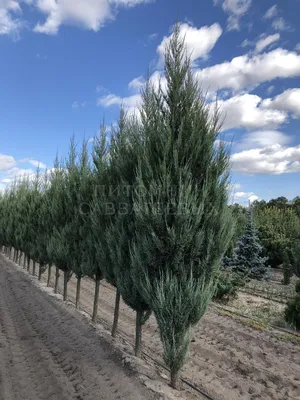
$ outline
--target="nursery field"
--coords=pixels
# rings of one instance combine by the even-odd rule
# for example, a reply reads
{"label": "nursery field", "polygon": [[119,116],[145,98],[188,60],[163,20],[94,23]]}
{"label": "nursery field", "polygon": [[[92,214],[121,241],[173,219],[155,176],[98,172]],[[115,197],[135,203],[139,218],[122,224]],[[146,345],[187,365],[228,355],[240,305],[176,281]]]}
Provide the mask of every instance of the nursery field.
{"label": "nursery field", "polygon": [[14,267],[12,263],[1,257],[0,262],[0,400],[75,400],[83,400],[152,399],[156,398],[141,385],[133,377],[128,375],[122,366],[116,352],[95,333],[91,326],[73,315],[47,294],[36,288],[28,278]]}
{"label": "nursery field", "polygon": [[[290,337],[279,331],[268,329],[255,323],[251,320],[244,320],[211,305],[210,309],[195,329],[189,358],[183,370],[183,377],[217,400],[254,399],[300,399],[300,342],[299,337]],[[146,355],[151,355],[152,360],[146,356],[145,360],[153,366],[152,358],[163,364],[162,355],[163,351],[159,337],[155,320],[152,316],[143,328],[143,348]],[[103,283],[100,290],[99,311],[98,322],[110,330],[113,320],[115,290],[108,283]],[[121,302],[118,340],[128,344],[134,344],[135,315],[125,304]],[[81,291],[80,308],[91,315],[93,304],[94,282],[89,279],[83,279]],[[68,286],[68,300],[75,303],[76,287],[76,280],[73,276]],[[180,398],[195,396],[187,390],[180,394]],[[168,383],[167,374],[162,374],[161,379]],[[60,279],[59,292],[63,290],[62,279]],[[50,284],[54,287],[54,276]],[[46,280],[46,273],[42,279]]]}

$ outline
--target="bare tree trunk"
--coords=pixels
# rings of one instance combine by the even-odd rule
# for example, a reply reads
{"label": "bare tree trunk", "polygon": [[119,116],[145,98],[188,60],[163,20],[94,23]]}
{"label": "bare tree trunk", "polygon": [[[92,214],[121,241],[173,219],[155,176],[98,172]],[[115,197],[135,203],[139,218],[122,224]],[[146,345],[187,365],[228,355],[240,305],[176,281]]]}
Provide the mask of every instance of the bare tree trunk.
{"label": "bare tree trunk", "polygon": [[63,300],[66,301],[67,301],[67,292],[69,276],[69,271],[65,270],[64,273],[64,281],[63,296]]}
{"label": "bare tree trunk", "polygon": [[28,255],[27,260],[27,271],[30,272],[30,258]]}
{"label": "bare tree trunk", "polygon": [[136,331],[135,350],[135,356],[141,358],[141,352],[142,334],[142,320],[143,312],[141,311],[137,311],[136,314]]}
{"label": "bare tree trunk", "polygon": [[51,286],[50,285],[51,277],[51,273],[52,265],[48,265],[48,272],[47,287]]}
{"label": "bare tree trunk", "polygon": [[179,371],[176,370],[176,371],[171,370],[171,381],[170,383],[171,387],[177,390],[179,390],[180,387],[179,382],[180,381],[179,378]]}
{"label": "bare tree trunk", "polygon": [[120,293],[118,289],[117,288],[115,301],[114,318],[112,332],[112,337],[114,337],[115,339],[116,335],[118,326],[119,313],[120,299]]}
{"label": "bare tree trunk", "polygon": [[35,276],[36,264],[35,260],[34,262],[33,260],[33,270],[32,275]]}
{"label": "bare tree trunk", "polygon": [[93,309],[92,322],[96,322],[98,311],[98,303],[99,297],[100,285],[101,279],[98,277],[96,277],[95,288],[94,302]]}
{"label": "bare tree trunk", "polygon": [[13,262],[16,263],[18,252],[18,251],[14,249],[14,253]]}
{"label": "bare tree trunk", "polygon": [[26,269],[26,256],[24,252],[23,255],[23,269]]}
{"label": "bare tree trunk", "polygon": [[81,276],[79,276],[78,278],[77,276],[77,281],[76,296],[76,309],[78,309],[79,308],[80,298],[81,281]]}
{"label": "bare tree trunk", "polygon": [[38,280],[41,281],[42,274],[43,272],[43,268],[44,266],[40,264],[39,265],[39,271]]}
{"label": "bare tree trunk", "polygon": [[60,268],[56,267],[55,283],[54,293],[58,293],[58,287],[60,274],[59,273],[59,269]]}
{"label": "bare tree trunk", "polygon": [[9,253],[9,257],[10,261],[12,258],[12,253],[13,249],[14,248],[10,247]]}

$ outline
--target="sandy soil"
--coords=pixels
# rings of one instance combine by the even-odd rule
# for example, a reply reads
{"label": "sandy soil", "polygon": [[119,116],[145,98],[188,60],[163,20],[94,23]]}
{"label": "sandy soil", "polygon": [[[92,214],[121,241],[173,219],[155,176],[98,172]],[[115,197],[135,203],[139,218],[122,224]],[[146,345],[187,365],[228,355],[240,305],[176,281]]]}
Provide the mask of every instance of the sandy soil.
{"label": "sandy soil", "polygon": [[[183,376],[194,382],[199,387],[218,400],[250,400],[254,399],[277,400],[300,399],[300,345],[280,340],[273,332],[260,331],[244,325],[230,317],[220,315],[212,306],[202,320],[195,329],[195,340],[192,344],[188,361],[183,370]],[[103,283],[100,290],[99,313],[99,322],[110,328],[112,324],[115,295],[115,290],[108,283]],[[144,351],[162,362],[162,350],[155,318],[151,317],[144,327],[143,336]],[[119,331],[121,336],[134,344],[134,314],[122,301],[120,312]],[[84,279],[82,283],[81,296],[81,309],[91,314],[94,289],[94,282],[89,279]],[[69,286],[68,300],[75,302],[76,284],[76,278],[72,277]],[[182,394],[181,398],[189,397],[189,393]],[[60,283],[60,290],[62,293],[62,277]],[[54,275],[50,285],[54,286]],[[42,279],[46,280],[47,272]]]}
{"label": "sandy soil", "polygon": [[37,288],[26,275],[19,271],[1,257],[0,262],[0,400],[88,400],[147,399],[152,400],[158,397],[153,395],[148,391],[121,365],[119,353],[115,351],[113,347],[96,334],[95,329],[64,307],[55,299]]}

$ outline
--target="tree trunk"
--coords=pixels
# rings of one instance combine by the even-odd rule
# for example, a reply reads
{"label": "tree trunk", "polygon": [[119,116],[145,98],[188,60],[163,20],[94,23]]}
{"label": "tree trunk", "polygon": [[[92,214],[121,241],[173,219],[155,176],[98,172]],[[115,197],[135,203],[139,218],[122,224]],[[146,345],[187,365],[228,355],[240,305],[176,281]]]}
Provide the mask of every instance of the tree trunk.
{"label": "tree trunk", "polygon": [[176,371],[171,370],[171,381],[170,383],[171,387],[177,390],[179,390],[180,386],[179,385],[179,371],[176,370]]}
{"label": "tree trunk", "polygon": [[69,271],[65,270],[64,273],[64,281],[63,296],[63,300],[66,301],[67,301],[67,294],[68,282],[69,278],[68,274],[69,276]]}
{"label": "tree trunk", "polygon": [[19,258],[19,250],[16,251],[15,263],[18,264]]}
{"label": "tree trunk", "polygon": [[41,281],[42,273],[43,265],[39,264],[39,271],[38,280]]}
{"label": "tree trunk", "polygon": [[33,260],[33,270],[32,275],[35,276],[36,264],[35,260],[34,262]]}
{"label": "tree trunk", "polygon": [[141,311],[137,311],[136,314],[136,331],[135,350],[135,356],[141,358],[141,352],[142,334],[142,320],[143,312]]}
{"label": "tree trunk", "polygon": [[51,273],[52,265],[48,265],[48,272],[47,287],[51,286],[50,285],[51,277]]}
{"label": "tree trunk", "polygon": [[30,257],[27,257],[27,271],[30,272]]}
{"label": "tree trunk", "polygon": [[95,285],[95,289],[94,302],[93,309],[92,322],[96,322],[98,311],[98,302],[99,298],[100,284],[101,280],[98,276],[96,279]]}
{"label": "tree trunk", "polygon": [[12,253],[13,249],[14,248],[10,247],[9,253],[9,257],[10,261],[12,257]]}
{"label": "tree trunk", "polygon": [[112,332],[112,337],[114,337],[115,339],[116,335],[118,326],[119,313],[120,299],[120,293],[118,289],[117,288],[116,295],[115,303],[114,318]]}
{"label": "tree trunk", "polygon": [[77,277],[77,282],[76,297],[76,309],[78,309],[79,308],[80,298],[81,281],[81,276]]}
{"label": "tree trunk", "polygon": [[14,249],[14,253],[13,262],[16,263],[17,257],[17,250]]}
{"label": "tree trunk", "polygon": [[59,268],[57,267],[56,266],[55,282],[54,293],[57,294],[58,292],[58,287],[60,274],[59,273]]}
{"label": "tree trunk", "polygon": [[24,252],[23,255],[23,268],[26,269],[26,256]]}

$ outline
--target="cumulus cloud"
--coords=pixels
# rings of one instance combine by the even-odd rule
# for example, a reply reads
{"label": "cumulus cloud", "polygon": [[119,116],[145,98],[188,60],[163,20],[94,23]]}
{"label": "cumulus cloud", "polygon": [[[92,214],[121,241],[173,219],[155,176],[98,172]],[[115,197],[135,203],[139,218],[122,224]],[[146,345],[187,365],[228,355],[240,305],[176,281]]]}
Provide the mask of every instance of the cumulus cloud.
{"label": "cumulus cloud", "polygon": [[244,89],[256,87],[263,82],[267,82],[279,78],[290,78],[300,76],[300,56],[296,52],[292,52],[279,48],[269,52],[252,56],[249,54],[233,58],[232,60],[196,71],[196,76],[202,85],[204,89],[215,90],[227,88],[235,91],[239,91]]}
{"label": "cumulus cloud", "polygon": [[286,173],[293,173],[300,172],[300,145],[292,147],[285,147],[279,144],[275,144],[264,148],[259,148],[243,151],[232,155],[231,159],[233,170],[237,172],[250,175],[257,174],[263,174],[278,175]]}
{"label": "cumulus cloud", "polygon": [[264,16],[265,19],[271,19],[277,16],[278,12],[278,10],[277,5],[273,5],[273,6],[269,8],[266,12]]}
{"label": "cumulus cloud", "polygon": [[262,103],[262,108],[268,109],[279,110],[292,113],[293,118],[298,119],[300,118],[300,89],[296,88],[292,88],[294,89],[289,89],[280,94],[272,99],[265,99]]}
{"label": "cumulus cloud", "polygon": [[[220,37],[222,33],[222,29],[218,23],[214,23],[213,25],[209,26],[204,26],[198,29],[186,23],[182,23],[180,26],[180,36],[185,39],[187,51],[188,55],[190,55],[192,60],[194,61],[200,58],[206,58],[209,53],[213,48]],[[165,50],[172,36],[164,37],[164,38],[159,46],[158,45],[157,51],[159,55],[159,62],[158,64],[160,68],[163,64]]]}
{"label": "cumulus cloud", "polygon": [[219,4],[220,2],[221,1],[223,10],[229,15],[227,22],[227,29],[230,31],[236,30],[240,30],[240,19],[247,13],[251,6],[252,2],[252,0],[220,0],[214,0],[215,5]]}
{"label": "cumulus cloud", "polygon": [[19,163],[28,163],[38,168],[39,167],[41,169],[45,169],[47,168],[46,164],[43,163],[39,161],[33,159],[27,158],[20,160]]}
{"label": "cumulus cloud", "polygon": [[289,144],[292,140],[292,137],[283,133],[279,131],[269,130],[256,131],[249,133],[243,134],[242,139],[238,142],[237,146],[239,150],[243,150],[257,148],[263,148],[274,145],[278,144],[282,146]]}
{"label": "cumulus cloud", "polygon": [[291,29],[291,28],[290,24],[282,17],[280,17],[276,19],[272,22],[272,26],[275,30],[282,31],[287,31]]}
{"label": "cumulus cloud", "polygon": [[31,169],[23,169],[18,167],[14,167],[6,171],[7,174],[10,178],[11,179],[20,177],[24,176],[28,176],[36,174],[35,173],[35,171]]}
{"label": "cumulus cloud", "polygon": [[261,39],[256,43],[255,52],[258,53],[262,52],[264,49],[280,39],[280,35],[281,34],[277,33],[273,35],[270,35]]}
{"label": "cumulus cloud", "polygon": [[0,154],[0,171],[3,171],[13,167],[16,165],[16,161],[15,161],[14,157],[8,155]]}
{"label": "cumulus cloud", "polygon": [[143,86],[144,86],[145,82],[144,78],[142,76],[138,76],[140,77],[135,78],[128,84],[128,88],[136,91],[140,91]]}
{"label": "cumulus cloud", "polygon": [[234,192],[231,197],[233,203],[251,203],[260,198],[252,192]]}
{"label": "cumulus cloud", "polygon": [[89,30],[98,31],[108,20],[112,20],[115,15],[115,9],[122,6],[125,7],[132,7],[142,3],[148,2],[148,0],[66,0],[37,0],[36,5],[37,9],[46,15],[46,21],[43,23],[38,23],[35,28],[36,33],[37,32],[48,34],[56,34],[62,24],[69,24],[82,27]]}
{"label": "cumulus cloud", "polygon": [[275,128],[285,122],[287,116],[285,112],[276,110],[261,108],[261,102],[262,100],[259,96],[250,94],[245,94],[241,95],[235,96],[227,100],[219,100],[218,105],[220,112],[220,116],[223,123],[222,130],[227,130],[233,128],[244,128],[248,129],[269,128]]}
{"label": "cumulus cloud", "polygon": [[99,106],[108,107],[116,105],[119,106],[123,106],[125,110],[129,115],[133,115],[137,112],[142,100],[140,94],[136,94],[131,96],[122,98],[122,97],[114,95],[115,94],[109,94],[111,95],[104,96],[98,99],[97,105]]}
{"label": "cumulus cloud", "polygon": [[22,20],[17,15],[20,14],[21,10],[19,2],[14,0],[0,0],[0,35],[13,35],[18,38],[19,31],[23,28],[24,24]]}

